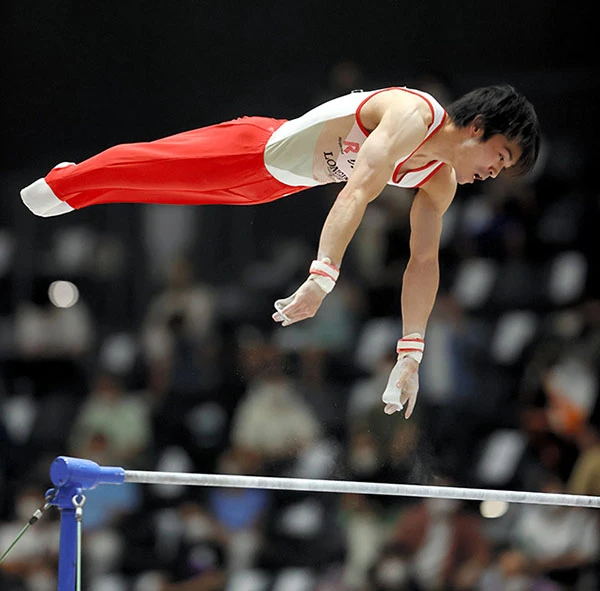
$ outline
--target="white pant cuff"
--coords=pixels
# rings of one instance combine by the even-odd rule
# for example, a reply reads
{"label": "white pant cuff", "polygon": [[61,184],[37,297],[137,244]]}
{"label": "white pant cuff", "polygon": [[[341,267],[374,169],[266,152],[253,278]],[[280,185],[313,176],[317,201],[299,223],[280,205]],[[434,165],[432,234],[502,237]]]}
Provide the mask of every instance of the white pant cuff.
{"label": "white pant cuff", "polygon": [[23,202],[35,215],[42,217],[50,217],[64,214],[73,211],[74,208],[58,198],[43,178],[42,178],[21,190],[20,194]]}

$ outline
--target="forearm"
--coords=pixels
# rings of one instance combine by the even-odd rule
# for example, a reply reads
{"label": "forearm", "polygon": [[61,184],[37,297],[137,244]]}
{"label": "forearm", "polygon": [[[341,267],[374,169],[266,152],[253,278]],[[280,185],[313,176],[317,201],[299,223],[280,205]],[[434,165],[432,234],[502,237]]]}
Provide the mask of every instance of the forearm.
{"label": "forearm", "polygon": [[404,335],[418,333],[424,336],[428,320],[434,305],[439,285],[439,264],[436,256],[420,260],[410,259],[406,268],[403,279],[401,302]]}
{"label": "forearm", "polygon": [[352,238],[356,232],[363,217],[368,201],[364,199],[355,191],[351,192],[344,189],[339,194],[327,217],[322,230],[319,243],[318,254],[319,259],[329,258],[334,265],[340,266],[345,252]]}

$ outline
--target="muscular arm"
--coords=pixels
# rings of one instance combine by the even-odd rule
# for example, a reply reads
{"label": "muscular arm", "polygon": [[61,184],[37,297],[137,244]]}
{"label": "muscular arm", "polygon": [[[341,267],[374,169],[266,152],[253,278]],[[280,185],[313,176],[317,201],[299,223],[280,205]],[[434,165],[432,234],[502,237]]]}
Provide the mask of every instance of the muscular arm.
{"label": "muscular arm", "polygon": [[[410,220],[411,226],[410,249],[410,257],[404,274],[402,290],[402,316],[404,337],[416,333],[424,336],[427,323],[434,304],[439,284],[439,273],[438,252],[442,226],[442,216],[453,198],[455,186],[446,169],[446,176],[439,178],[426,189],[420,189],[415,198],[411,209]],[[398,360],[392,371],[382,398],[385,414],[391,414],[400,411],[407,405],[405,417],[410,418],[416,403],[418,388],[418,374],[419,360],[409,355],[399,355]]]}
{"label": "muscular arm", "polygon": [[428,319],[432,310],[439,285],[439,267],[438,254],[442,225],[442,216],[446,207],[437,203],[428,193],[421,189],[417,194],[412,205],[410,216],[411,233],[410,240],[410,257],[404,274],[402,290],[402,307],[403,329],[404,334],[418,333],[424,335]]}
{"label": "muscular arm", "polygon": [[[413,151],[424,138],[429,125],[419,106],[414,104],[393,105],[384,109],[373,131],[365,141],[357,157],[356,165],[351,176],[346,185],[339,194],[326,219],[321,233],[318,251],[319,260],[329,259],[335,266],[340,266],[345,252],[362,219],[368,203],[378,196],[392,175],[395,163],[400,157]],[[325,296],[325,291],[309,278],[296,292],[287,298],[275,301],[276,312],[272,315],[274,320],[286,326],[314,316]]]}
{"label": "muscular arm", "polygon": [[328,257],[335,264],[339,266],[348,245],[357,230],[369,202],[375,199],[386,185],[392,174],[396,160],[404,154],[410,153],[422,140],[427,130],[426,124],[416,109],[402,114],[389,110],[383,115],[379,124],[364,143],[358,155],[355,168],[345,187],[339,194],[327,217],[321,232],[318,253],[319,260]]}

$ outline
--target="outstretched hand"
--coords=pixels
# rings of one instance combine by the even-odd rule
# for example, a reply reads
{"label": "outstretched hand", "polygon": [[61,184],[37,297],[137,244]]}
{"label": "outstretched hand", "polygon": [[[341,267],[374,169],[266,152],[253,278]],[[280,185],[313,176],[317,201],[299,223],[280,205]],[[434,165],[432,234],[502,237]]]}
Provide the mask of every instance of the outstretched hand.
{"label": "outstretched hand", "polygon": [[306,319],[311,318],[315,315],[327,294],[315,281],[309,278],[290,296],[286,298],[278,300],[274,303],[276,311],[272,316],[273,320],[282,324],[282,326],[287,326]]}
{"label": "outstretched hand", "polygon": [[418,373],[419,365],[416,360],[410,357],[401,357],[396,363],[392,370],[385,390],[382,396],[382,400],[385,404],[384,411],[387,414],[392,414],[400,411],[407,405],[405,416],[406,419],[410,418],[414,409],[416,402],[418,393],[419,383]]}

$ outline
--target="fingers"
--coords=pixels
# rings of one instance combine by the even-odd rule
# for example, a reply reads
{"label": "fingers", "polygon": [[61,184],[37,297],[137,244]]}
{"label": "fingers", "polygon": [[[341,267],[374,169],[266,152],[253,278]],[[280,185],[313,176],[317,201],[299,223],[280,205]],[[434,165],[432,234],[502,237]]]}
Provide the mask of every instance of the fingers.
{"label": "fingers", "polygon": [[387,403],[384,408],[384,412],[389,415],[393,414],[402,410],[403,406],[401,404],[397,404]]}
{"label": "fingers", "polygon": [[406,382],[411,373],[410,368],[402,367],[397,376],[396,387],[397,388],[402,391],[404,388]]}
{"label": "fingers", "polygon": [[281,322],[284,327],[304,320],[314,316],[321,303],[324,296],[318,286],[312,286],[313,281],[306,281],[295,293],[286,298],[278,300],[274,304],[276,311],[271,317],[277,322]]}
{"label": "fingers", "polygon": [[291,296],[275,301],[275,307],[276,311],[272,316],[273,320],[277,322],[281,322],[283,327],[314,317],[322,302],[326,294],[313,280],[309,278]]}
{"label": "fingers", "polygon": [[399,412],[406,408],[405,417],[407,420],[412,414],[416,404],[418,388],[418,382],[411,364],[404,364],[400,362],[395,369],[390,377],[390,381],[393,380],[393,389],[390,389],[390,383],[388,383],[388,388],[387,392],[395,392],[394,397],[384,394],[384,412],[389,415]]}
{"label": "fingers", "polygon": [[416,403],[417,397],[415,391],[415,394],[410,396],[409,400],[408,401],[408,406],[405,414],[405,418],[408,419],[410,418],[413,412]]}
{"label": "fingers", "polygon": [[272,316],[273,320],[277,322],[281,322],[283,327],[293,323],[293,321],[289,315],[289,308],[290,304],[294,301],[295,294],[286,298],[275,301],[274,305],[276,312]]}
{"label": "fingers", "polygon": [[276,311],[272,316],[273,320],[277,322],[282,322],[282,326],[286,326],[291,323],[291,321],[284,311],[286,307],[285,300],[279,300],[274,303]]}
{"label": "fingers", "polygon": [[401,401],[407,406],[405,417],[407,420],[412,415],[417,399],[418,387],[418,383],[416,383],[412,380],[409,380],[405,385],[403,389],[403,393],[401,397]]}

